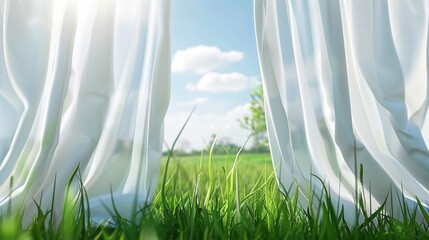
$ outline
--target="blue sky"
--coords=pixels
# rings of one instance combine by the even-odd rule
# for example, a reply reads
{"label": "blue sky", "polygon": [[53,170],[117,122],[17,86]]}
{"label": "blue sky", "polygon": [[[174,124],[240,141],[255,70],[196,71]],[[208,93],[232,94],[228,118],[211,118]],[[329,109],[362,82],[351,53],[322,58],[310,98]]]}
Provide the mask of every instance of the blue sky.
{"label": "blue sky", "polygon": [[166,117],[165,136],[167,144],[171,145],[180,128],[196,102],[199,103],[197,108],[184,132],[178,144],[178,148],[187,149],[200,149],[204,147],[204,140],[208,141],[211,135],[219,132],[219,139],[240,145],[244,143],[250,132],[240,128],[236,119],[247,113],[247,105],[250,100],[250,93],[259,83],[259,71],[253,21],[253,0],[172,0],[172,85],[170,106]]}

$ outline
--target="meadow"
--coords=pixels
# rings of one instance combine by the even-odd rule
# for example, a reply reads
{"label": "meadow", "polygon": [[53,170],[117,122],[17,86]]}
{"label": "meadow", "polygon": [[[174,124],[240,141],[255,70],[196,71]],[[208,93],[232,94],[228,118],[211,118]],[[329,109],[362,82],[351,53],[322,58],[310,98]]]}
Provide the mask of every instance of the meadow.
{"label": "meadow", "polygon": [[423,212],[425,218],[422,222],[415,217],[420,208],[412,209],[404,208],[405,218],[400,220],[385,215],[383,207],[373,214],[363,213],[364,220],[353,226],[347,225],[341,212],[337,213],[330,201],[328,192],[318,208],[304,208],[299,205],[296,190],[292,188],[289,193],[280,193],[274,174],[269,154],[231,154],[213,155],[208,151],[203,151],[201,155],[181,156],[171,156],[163,158],[157,193],[152,204],[138,211],[133,221],[124,219],[112,210],[114,224],[92,224],[90,213],[83,208],[85,204],[85,192],[83,188],[78,200],[73,204],[66,204],[60,224],[53,223],[50,212],[39,212],[29,227],[21,228],[20,215],[11,213],[0,218],[0,239],[429,239],[429,216]]}

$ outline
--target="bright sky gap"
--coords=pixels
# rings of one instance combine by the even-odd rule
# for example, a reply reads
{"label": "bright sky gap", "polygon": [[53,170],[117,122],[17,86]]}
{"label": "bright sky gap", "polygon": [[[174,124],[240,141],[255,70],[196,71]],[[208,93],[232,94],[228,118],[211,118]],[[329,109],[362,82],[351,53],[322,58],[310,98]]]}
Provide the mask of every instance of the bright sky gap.
{"label": "bright sky gap", "polygon": [[219,133],[219,137],[222,141],[242,145],[251,132],[241,129],[237,120],[248,112],[248,106],[251,91],[260,84],[260,77],[253,24],[253,6],[252,1],[235,1],[221,0],[217,1],[203,0],[199,1],[183,0],[174,0],[172,10],[172,87],[170,105],[166,118],[165,131],[165,141],[170,147],[194,105],[199,104],[176,146],[181,150],[202,149],[209,140],[211,135]]}

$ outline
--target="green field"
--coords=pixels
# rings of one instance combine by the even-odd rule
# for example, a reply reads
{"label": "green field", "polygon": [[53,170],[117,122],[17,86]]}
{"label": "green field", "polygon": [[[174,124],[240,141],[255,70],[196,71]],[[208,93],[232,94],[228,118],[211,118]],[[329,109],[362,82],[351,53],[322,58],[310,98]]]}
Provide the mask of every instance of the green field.
{"label": "green field", "polygon": [[[414,238],[429,239],[428,225],[429,218],[422,222],[416,220],[415,211],[404,206],[405,219],[399,220],[386,216],[382,207],[377,213],[364,215],[364,221],[354,226],[348,226],[341,214],[336,212],[330,203],[329,194],[325,195],[324,203],[317,209],[304,209],[299,206],[297,195],[294,188],[287,196],[279,191],[273,172],[273,168],[269,154],[244,154],[237,157],[233,155],[217,155],[211,156],[207,152],[201,156],[189,156],[172,158],[168,167],[166,183],[159,182],[158,194],[152,206],[153,212],[146,216],[150,216],[148,222],[156,236],[162,239],[314,239],[405,239]],[[164,201],[162,193],[164,187],[165,196]],[[166,167],[164,158],[162,169]]]}
{"label": "green field", "polygon": [[371,215],[364,215],[364,220],[357,225],[348,226],[341,213],[337,213],[330,202],[329,194],[325,194],[323,204],[318,208],[305,209],[299,206],[295,188],[287,196],[280,192],[273,174],[273,168],[268,154],[243,154],[239,156],[225,154],[211,156],[206,152],[199,156],[173,156],[168,163],[167,158],[163,159],[157,192],[153,203],[137,212],[135,221],[129,221],[118,215],[114,215],[115,224],[107,225],[88,225],[91,215],[83,209],[85,198],[83,193],[78,200],[74,211],[66,210],[59,226],[50,222],[50,212],[40,212],[28,228],[21,229],[19,216],[12,214],[0,218],[0,239],[429,239],[429,216],[424,212],[425,221],[418,221],[415,214],[419,209],[404,209],[406,218],[399,220],[385,215],[383,209]]}
{"label": "green field", "polygon": [[[217,176],[214,178],[218,180],[225,178],[225,173],[229,173],[233,169],[236,156],[228,154],[222,155],[213,155],[210,159],[207,154],[203,155],[196,155],[175,157],[171,158],[169,169],[172,173],[176,174],[180,181],[185,180],[190,182],[188,183],[193,183],[197,176],[199,175],[203,176],[210,171]],[[236,168],[239,178],[247,182],[245,185],[254,185],[261,174],[264,174],[265,179],[267,174],[269,175],[273,173],[273,169],[271,159],[269,154],[244,154],[237,159]],[[162,162],[161,169],[165,169],[165,164],[168,157],[164,157]],[[159,187],[162,187],[161,181]],[[161,174],[163,174],[162,170]]]}

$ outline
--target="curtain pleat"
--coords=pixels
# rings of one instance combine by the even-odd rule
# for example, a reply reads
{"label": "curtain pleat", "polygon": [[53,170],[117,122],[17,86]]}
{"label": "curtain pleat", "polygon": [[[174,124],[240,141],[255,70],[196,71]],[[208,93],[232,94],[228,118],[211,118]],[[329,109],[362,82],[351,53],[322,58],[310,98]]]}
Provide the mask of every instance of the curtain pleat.
{"label": "curtain pleat", "polygon": [[428,36],[429,10],[427,1],[351,1],[333,1],[255,0],[255,25],[259,57],[266,103],[267,126],[274,167],[281,187],[286,191],[291,187],[297,186],[302,190],[301,203],[307,206],[308,188],[319,194],[324,183],[331,193],[334,204],[344,205],[346,216],[351,223],[354,219],[357,195],[364,196],[367,210],[373,211],[389,197],[394,201],[387,201],[387,210],[393,209],[392,214],[401,215],[397,194],[404,194],[407,203],[414,207],[416,196],[425,204],[429,204],[429,152],[427,146],[429,140],[428,95]]}
{"label": "curtain pleat", "polygon": [[[54,194],[54,210],[60,215],[64,200],[64,191],[73,172],[78,168],[78,177],[87,191],[93,220],[97,221],[110,218],[107,208],[111,207],[112,197],[119,212],[130,219],[134,202],[140,207],[152,200],[156,189],[156,181],[159,170],[163,138],[163,119],[169,102],[170,80],[170,0],[127,0],[123,1],[107,0],[1,0],[0,5],[1,9],[0,99],[0,206],[4,211],[11,203],[14,210],[26,206],[29,218],[36,208],[33,199],[40,202],[43,210],[50,208]],[[77,187],[76,180],[72,187]]]}

